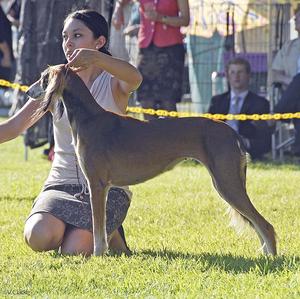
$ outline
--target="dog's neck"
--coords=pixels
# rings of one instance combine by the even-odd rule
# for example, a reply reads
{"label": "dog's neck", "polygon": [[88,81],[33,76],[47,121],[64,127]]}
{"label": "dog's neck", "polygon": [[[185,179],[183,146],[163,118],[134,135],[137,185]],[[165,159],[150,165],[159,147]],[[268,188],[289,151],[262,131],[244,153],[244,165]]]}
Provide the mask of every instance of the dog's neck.
{"label": "dog's neck", "polygon": [[62,96],[63,100],[66,110],[67,114],[73,133],[78,131],[79,128],[87,125],[95,117],[101,117],[101,113],[105,113],[105,110],[99,106],[82,80],[76,74],[70,73],[66,81],[66,86],[63,92]]}

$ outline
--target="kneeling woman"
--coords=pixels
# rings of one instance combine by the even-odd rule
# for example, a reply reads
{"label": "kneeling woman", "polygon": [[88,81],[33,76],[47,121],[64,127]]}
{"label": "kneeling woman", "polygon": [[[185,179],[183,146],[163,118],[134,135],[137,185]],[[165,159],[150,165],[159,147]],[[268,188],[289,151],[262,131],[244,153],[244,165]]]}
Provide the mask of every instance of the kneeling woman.
{"label": "kneeling woman", "polygon": [[[85,191],[84,196],[77,196],[85,185],[83,174],[77,164],[74,150],[69,122],[64,111],[62,118],[58,120],[54,119],[55,154],[50,173],[41,192],[35,201],[31,212],[25,223],[24,234],[27,243],[34,251],[44,251],[58,249],[64,254],[77,254],[90,255],[93,251],[92,220],[89,196]],[[127,106],[130,93],[140,85],[142,78],[138,70],[128,63],[112,57],[107,50],[108,38],[108,25],[104,17],[95,11],[89,10],[80,10],[71,14],[65,19],[63,31],[63,48],[68,64],[80,77],[89,89],[98,104],[107,110],[118,113],[124,114]],[[120,252],[129,252],[126,242],[122,225],[130,205],[131,193],[127,186],[112,188],[108,194],[107,209],[107,231],[110,241],[110,248]],[[29,100],[26,104],[15,116],[0,124],[0,143],[13,139],[36,122],[41,116],[33,118],[40,102]]]}

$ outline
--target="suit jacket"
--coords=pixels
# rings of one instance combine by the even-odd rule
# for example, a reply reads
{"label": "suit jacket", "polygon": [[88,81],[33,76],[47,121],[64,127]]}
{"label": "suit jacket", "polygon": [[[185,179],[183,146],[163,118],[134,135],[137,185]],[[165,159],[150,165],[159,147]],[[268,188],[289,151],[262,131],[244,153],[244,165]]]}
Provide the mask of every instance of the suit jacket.
{"label": "suit jacket", "polygon": [[[259,158],[266,152],[270,151],[271,147],[271,135],[272,133],[265,121],[238,121],[238,133],[243,137],[249,139],[251,147],[247,148],[250,154],[254,158]],[[270,112],[270,105],[268,100],[250,91],[249,91],[247,95],[244,100],[240,113],[243,114],[264,114]],[[212,97],[208,112],[214,114],[228,114],[230,106],[230,92],[228,92]]]}

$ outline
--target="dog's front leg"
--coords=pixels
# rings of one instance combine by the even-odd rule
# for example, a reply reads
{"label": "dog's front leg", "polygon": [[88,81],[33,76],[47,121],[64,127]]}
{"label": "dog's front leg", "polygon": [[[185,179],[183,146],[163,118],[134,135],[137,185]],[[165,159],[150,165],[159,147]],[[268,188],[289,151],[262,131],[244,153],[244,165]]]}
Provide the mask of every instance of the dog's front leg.
{"label": "dog's front leg", "polygon": [[94,255],[97,256],[103,255],[107,251],[108,247],[106,228],[106,202],[107,194],[110,186],[102,186],[98,183],[90,185],[90,196],[92,212],[93,228],[94,250]]}

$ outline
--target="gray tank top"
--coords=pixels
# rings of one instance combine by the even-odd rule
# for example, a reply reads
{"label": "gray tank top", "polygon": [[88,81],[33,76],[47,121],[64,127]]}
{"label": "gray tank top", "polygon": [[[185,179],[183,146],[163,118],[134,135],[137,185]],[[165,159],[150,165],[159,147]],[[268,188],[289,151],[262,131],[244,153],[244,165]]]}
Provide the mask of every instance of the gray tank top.
{"label": "gray tank top", "polygon": [[[84,180],[84,176],[76,162],[75,151],[72,141],[72,137],[70,125],[65,110],[62,116],[58,121],[54,116],[53,124],[54,138],[55,142],[54,149],[55,155],[49,175],[45,183],[46,186],[54,184],[81,184]],[[111,83],[112,75],[105,71],[103,71],[94,81],[90,89],[91,94],[99,105],[105,109],[114,113],[123,114],[116,104],[112,94]],[[123,187],[127,194],[131,197],[131,194],[128,187]]]}

